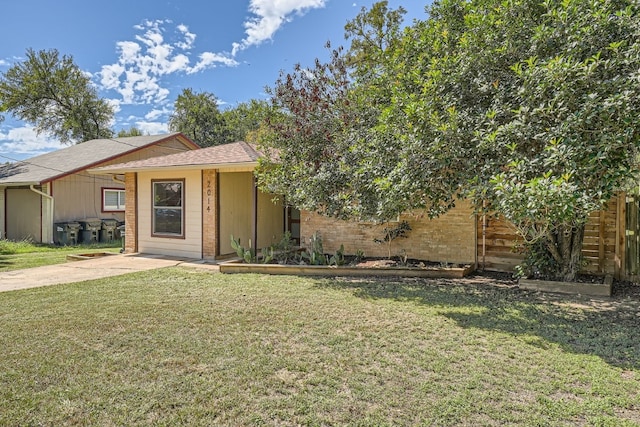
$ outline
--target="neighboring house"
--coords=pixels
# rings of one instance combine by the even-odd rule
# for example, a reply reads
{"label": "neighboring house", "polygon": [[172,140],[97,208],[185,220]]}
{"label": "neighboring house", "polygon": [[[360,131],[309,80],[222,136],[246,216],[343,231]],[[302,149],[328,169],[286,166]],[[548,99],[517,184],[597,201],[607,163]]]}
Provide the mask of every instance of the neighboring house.
{"label": "neighboring house", "polygon": [[198,149],[197,145],[181,133],[91,140],[22,161],[0,166],[0,237],[12,240],[30,239],[35,242],[53,243],[56,239],[56,223],[81,220],[91,218],[124,220],[124,183],[122,178],[90,175],[86,169],[117,163],[142,159]]}
{"label": "neighboring house", "polygon": [[[397,222],[382,224],[344,221],[286,207],[281,201],[273,202],[274,197],[257,190],[253,172],[261,155],[251,144],[239,142],[204,149],[93,169],[92,173],[124,175],[126,184],[126,251],[209,259],[231,254],[230,236],[238,237],[246,247],[250,239],[258,250],[277,241],[286,229],[304,246],[315,231],[320,233],[326,253],[332,253],[344,245],[345,253],[354,254],[360,250],[367,256],[388,256],[387,244],[374,241],[384,239],[384,227],[392,228],[405,219],[411,227],[408,238],[392,241],[392,256],[402,255],[412,258],[446,263],[469,264],[490,270],[511,271],[522,257],[512,249],[519,243],[512,227],[497,218],[476,215],[471,204],[459,200],[455,208],[433,220],[418,212],[401,215]],[[640,251],[640,242],[624,237],[631,233],[625,215],[625,196],[611,199],[607,210],[592,213],[586,230],[583,253],[587,262],[585,270],[598,274],[613,274],[617,277],[630,277],[636,274],[624,260]]]}

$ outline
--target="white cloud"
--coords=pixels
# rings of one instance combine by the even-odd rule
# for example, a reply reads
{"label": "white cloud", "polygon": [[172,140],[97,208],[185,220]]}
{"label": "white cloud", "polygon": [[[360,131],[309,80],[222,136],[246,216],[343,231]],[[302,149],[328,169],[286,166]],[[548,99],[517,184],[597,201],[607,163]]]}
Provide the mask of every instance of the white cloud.
{"label": "white cloud", "polygon": [[188,26],[181,24],[177,26],[177,30],[184,35],[184,41],[175,43],[177,44],[175,45],[182,49],[187,50],[192,49],[196,36],[195,34],[188,31]]}
{"label": "white cloud", "polygon": [[168,133],[168,124],[159,122],[149,122],[139,121],[135,123],[136,128],[142,131],[143,134],[155,135],[159,134]]}
{"label": "white cloud", "polygon": [[190,54],[197,36],[190,32],[187,26],[183,24],[176,26],[176,39],[169,40],[165,39],[165,28],[172,22],[168,20],[146,21],[134,28],[142,33],[135,36],[133,41],[121,41],[116,44],[116,48],[119,55],[118,61],[114,64],[104,65],[97,75],[100,83],[104,89],[116,91],[122,98],[122,104],[155,104],[165,102],[170,92],[163,85],[163,77],[180,72],[190,74],[218,66],[236,66],[237,62],[224,53],[203,52],[198,55],[198,60],[194,66],[190,65]]}
{"label": "white cloud", "polygon": [[234,56],[240,51],[254,45],[258,45],[267,40],[270,40],[278,29],[286,22],[291,21],[291,15],[296,14],[301,15],[312,9],[321,8],[325,6],[327,0],[250,0],[249,11],[255,16],[244,22],[246,36],[240,43],[233,43],[232,56]]}
{"label": "white cloud", "polygon": [[51,139],[42,134],[38,135],[33,127],[24,126],[10,129],[7,133],[0,132],[0,153],[10,153],[27,154],[31,156],[45,153],[65,147],[59,141]]}
{"label": "white cloud", "polygon": [[216,64],[220,64],[228,66],[235,66],[239,64],[236,61],[229,57],[224,55],[210,52],[205,52],[200,55],[198,63],[186,72],[190,74],[198,72],[216,65]]}
{"label": "white cloud", "polygon": [[163,108],[161,109],[153,109],[146,114],[145,114],[144,118],[147,120],[152,121],[158,119],[159,117],[166,116],[172,113],[173,110],[167,108]]}
{"label": "white cloud", "polygon": [[121,110],[121,100],[115,99],[105,99],[105,100],[113,109],[115,114],[119,113]]}

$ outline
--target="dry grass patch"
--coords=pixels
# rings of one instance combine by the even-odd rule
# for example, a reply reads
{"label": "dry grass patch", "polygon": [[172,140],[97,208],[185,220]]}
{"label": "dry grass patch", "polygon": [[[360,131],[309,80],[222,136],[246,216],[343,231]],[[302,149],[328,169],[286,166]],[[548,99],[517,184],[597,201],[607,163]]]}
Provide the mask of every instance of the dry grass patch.
{"label": "dry grass patch", "polygon": [[480,277],[463,280],[337,280],[255,275],[219,275],[179,267],[75,284],[0,294],[0,401],[0,425],[463,425],[636,425],[640,404],[640,343],[636,313],[548,303],[536,295],[515,290],[512,285]]}

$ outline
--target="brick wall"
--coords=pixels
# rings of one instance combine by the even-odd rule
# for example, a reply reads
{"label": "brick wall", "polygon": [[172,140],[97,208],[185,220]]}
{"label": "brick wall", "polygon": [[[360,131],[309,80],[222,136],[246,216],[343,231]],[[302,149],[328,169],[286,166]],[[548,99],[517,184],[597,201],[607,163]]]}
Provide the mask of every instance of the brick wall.
{"label": "brick wall", "polygon": [[137,252],[137,181],[137,173],[125,173],[125,253],[133,253]]}
{"label": "brick wall", "polygon": [[218,197],[217,190],[218,187],[216,170],[203,170],[202,175],[202,188],[203,192],[202,199],[203,206],[202,243],[203,258],[208,259],[214,259],[217,254],[218,241],[217,230],[217,201]]}
{"label": "brick wall", "polygon": [[[457,206],[441,217],[431,220],[424,216],[409,214],[402,215],[400,219],[408,222],[412,228],[407,237],[394,240],[391,245],[391,255],[396,256],[405,251],[410,258],[441,262],[476,264],[476,220],[470,205],[464,201],[458,201]],[[382,240],[384,226],[393,226],[398,224],[376,224],[342,221],[312,213],[302,211],[301,216],[301,236],[307,243],[314,232],[318,231],[322,239],[325,252],[332,253],[344,244],[346,254],[353,254],[358,250],[363,250],[366,256],[388,256],[387,243],[378,244],[374,242],[375,237]]]}

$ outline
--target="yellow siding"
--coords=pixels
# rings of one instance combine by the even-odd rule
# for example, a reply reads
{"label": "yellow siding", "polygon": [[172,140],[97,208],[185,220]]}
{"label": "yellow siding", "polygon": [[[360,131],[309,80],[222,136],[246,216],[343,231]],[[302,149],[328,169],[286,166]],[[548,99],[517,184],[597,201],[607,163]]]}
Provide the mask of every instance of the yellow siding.
{"label": "yellow siding", "polygon": [[[441,217],[431,220],[426,217],[415,216],[410,214],[402,215],[400,219],[408,221],[412,229],[408,234],[408,238],[400,238],[391,242],[391,257],[405,253],[410,258],[439,262],[476,264],[476,232],[475,217],[470,205],[464,201],[459,201],[457,206]],[[367,256],[388,257],[387,243],[377,244],[373,239],[383,239],[383,229],[387,226],[393,227],[394,223],[378,225],[338,220],[303,211],[301,215],[301,237],[307,241],[314,232],[318,231],[322,239],[325,252],[332,253],[344,245],[346,254],[353,254],[360,249]]]}
{"label": "yellow siding", "polygon": [[[191,171],[157,172],[138,173],[138,193],[137,197],[138,209],[138,252],[200,259],[202,255],[202,206],[201,201],[202,185],[200,169]],[[184,179],[184,196],[183,207],[185,234],[184,238],[152,237],[152,179]]]}
{"label": "yellow siding", "polygon": [[284,211],[280,198],[274,203],[274,196],[270,194],[265,194],[259,191],[258,196],[258,250],[279,242],[284,232]]}
{"label": "yellow siding", "polygon": [[218,205],[220,210],[219,215],[220,227],[220,254],[228,254],[235,253],[230,243],[231,234],[236,239],[240,238],[242,246],[248,247],[248,243],[251,238],[252,224],[252,194],[253,178],[251,172],[221,172],[219,175],[219,201]]}

